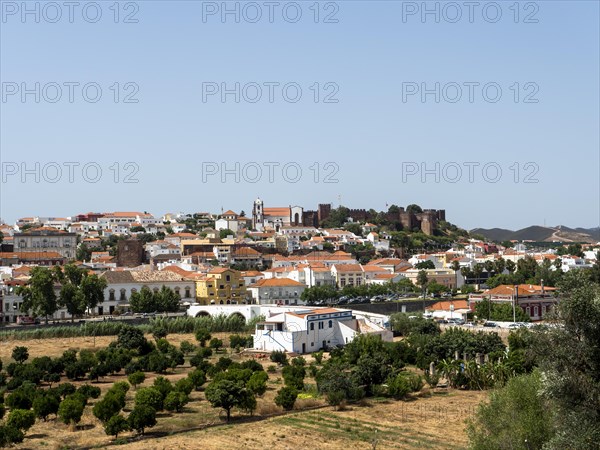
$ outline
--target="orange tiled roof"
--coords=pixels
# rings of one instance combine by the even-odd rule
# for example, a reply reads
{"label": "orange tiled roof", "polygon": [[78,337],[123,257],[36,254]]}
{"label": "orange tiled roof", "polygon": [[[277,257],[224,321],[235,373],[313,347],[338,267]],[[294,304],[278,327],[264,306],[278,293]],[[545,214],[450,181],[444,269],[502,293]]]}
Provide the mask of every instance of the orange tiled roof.
{"label": "orange tiled roof", "polygon": [[249,287],[283,287],[302,286],[306,286],[301,283],[289,278],[271,278],[269,279],[263,279],[259,280],[254,284]]}

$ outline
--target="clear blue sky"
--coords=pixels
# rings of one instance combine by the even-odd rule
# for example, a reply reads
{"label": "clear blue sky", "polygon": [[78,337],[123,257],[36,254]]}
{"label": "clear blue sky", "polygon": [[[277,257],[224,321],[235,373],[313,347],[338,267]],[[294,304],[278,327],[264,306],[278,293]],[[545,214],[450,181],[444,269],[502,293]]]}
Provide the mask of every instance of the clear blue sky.
{"label": "clear blue sky", "polygon": [[[2,2],[4,20],[1,24],[1,79],[3,86],[0,141],[4,180],[0,184],[0,217],[9,223],[24,215],[65,216],[88,211],[145,210],[159,215],[169,211],[251,210],[252,200],[259,195],[267,206],[301,205],[312,210],[319,203],[341,203],[350,207],[384,209],[386,205],[417,203],[424,207],[446,209],[448,220],[466,228],[489,227],[517,228],[537,224],[593,227],[600,225],[599,146],[599,3],[595,1],[542,1],[530,6],[521,1],[516,24],[514,2],[500,2],[502,17],[494,24],[495,9],[476,8],[470,24],[468,7],[461,2],[462,19],[450,24],[456,12],[441,2],[439,24],[433,16],[407,15],[417,3],[393,1],[339,1],[333,6],[320,2],[319,24],[314,22],[314,2],[299,2],[303,16],[294,24],[295,7],[289,6],[284,20],[281,1],[270,24],[268,4],[259,2],[263,16],[256,24],[247,22],[257,13],[248,6],[237,24],[233,16],[207,15],[215,4],[197,1],[137,1],[137,13],[123,1],[118,23],[114,23],[113,1],[101,2],[102,17],[96,24],[86,21],[79,6],[70,24],[68,7],[61,7],[62,19],[50,24],[57,11],[40,9],[40,24],[33,15],[22,17],[11,2]],[[212,95],[203,102],[203,83],[299,83],[303,97],[296,103],[284,101],[279,85],[270,104],[266,86],[258,103]],[[205,162],[245,165],[252,162],[265,167],[259,183],[235,182],[231,174],[223,184],[218,174],[201,179]],[[462,165],[463,173],[455,184],[448,181],[458,176],[450,165],[437,183],[434,175],[401,175],[407,163],[426,164],[432,170],[435,163]],[[64,168],[57,184],[51,165],[37,184],[33,176],[9,175],[21,162],[29,165],[55,163]],[[440,103],[430,93],[422,103],[420,95],[403,96],[403,83],[431,88],[440,82]],[[19,94],[7,95],[15,86],[32,88],[37,81],[45,90],[38,104],[30,93],[23,103]],[[98,82],[103,96],[96,104],[84,101],[80,85]],[[83,179],[82,165],[93,162],[103,169],[101,180],[93,184]],[[296,162],[304,171],[298,182],[285,181],[280,167]],[[495,184],[483,179],[482,165],[495,162],[503,174]],[[503,90],[497,103],[484,100],[481,85],[492,82]],[[123,103],[126,82],[136,83],[138,103]],[[137,183],[123,183],[127,161],[138,165]],[[338,165],[337,183],[323,183],[329,161]],[[70,104],[64,82],[80,83]],[[456,97],[453,83],[463,85],[463,96],[456,104],[445,100]],[[333,86],[338,86],[337,103],[322,102]],[[46,100],[56,96],[52,83],[62,85],[62,97],[54,104]],[[479,83],[471,104],[465,82]],[[265,162],[279,163],[271,184]],[[478,163],[472,183],[464,163]],[[117,184],[110,168],[116,161],[121,168]],[[114,103],[114,82],[120,82],[120,102]],[[321,167],[318,183],[310,166],[317,161]],[[78,163],[70,183],[66,163]],[[132,12],[139,23],[122,23],[125,15]],[[525,103],[523,97],[536,91],[537,103]],[[320,102],[313,100],[315,82],[320,83]],[[524,178],[535,170],[537,183],[524,183]],[[338,23],[321,23],[330,12]],[[246,98],[256,95],[251,85],[247,85]],[[86,18],[92,21],[96,12],[88,7]],[[515,82],[519,83],[519,101],[515,103]],[[515,161],[521,168],[515,184]],[[485,175],[495,178],[493,166]],[[246,177],[256,176],[249,166]]]}

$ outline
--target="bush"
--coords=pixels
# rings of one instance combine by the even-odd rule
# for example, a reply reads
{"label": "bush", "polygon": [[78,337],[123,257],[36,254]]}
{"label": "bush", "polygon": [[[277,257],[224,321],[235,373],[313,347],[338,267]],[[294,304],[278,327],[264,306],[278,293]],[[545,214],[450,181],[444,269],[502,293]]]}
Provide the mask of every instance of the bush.
{"label": "bush", "polygon": [[6,401],[6,405],[11,409],[21,409],[26,410],[31,409],[35,395],[35,389],[29,389],[26,387],[21,386],[9,395],[7,396]]}
{"label": "bush", "polygon": [[428,385],[432,388],[436,388],[439,382],[440,378],[439,372],[436,370],[432,373],[427,369],[425,370],[424,371],[424,378]]}
{"label": "bush", "polygon": [[137,390],[137,386],[143,383],[144,382],[146,377],[144,373],[140,371],[138,371],[128,375],[128,380],[130,384],[134,386]]}
{"label": "bush", "polygon": [[293,388],[300,391],[304,388],[304,383],[305,371],[304,366],[292,365],[290,366],[286,366],[283,368],[282,373],[285,385]]}
{"label": "bush", "polygon": [[276,373],[277,369],[275,365],[269,365],[267,368],[267,372],[270,373]]}
{"label": "bush", "polygon": [[36,416],[46,422],[48,416],[51,414],[57,414],[59,409],[60,401],[59,397],[47,393],[43,393],[38,395],[33,402],[33,410]]}
{"label": "bush", "polygon": [[183,392],[179,391],[174,391],[169,393],[165,399],[164,404],[165,409],[169,411],[173,411],[180,412],[182,411],[184,406],[188,403],[189,399],[187,394]]}
{"label": "bush", "polygon": [[196,351],[196,346],[191,343],[188,341],[182,341],[180,345],[180,351],[186,355],[190,354]]}
{"label": "bush", "polygon": [[88,399],[91,398],[96,399],[100,397],[101,393],[101,391],[99,387],[88,385],[90,384],[85,384],[81,386],[80,386],[77,392],[81,394]]}
{"label": "bush", "polygon": [[510,379],[505,387],[491,392],[490,401],[481,403],[474,417],[468,421],[467,430],[471,447],[476,450],[494,448],[541,449],[547,441],[553,437],[555,418],[553,410],[539,392],[543,389],[540,373],[534,371],[532,374],[520,376]]}
{"label": "bush", "polygon": [[69,380],[77,380],[84,377],[87,371],[85,365],[80,362],[76,362],[68,365],[65,368],[65,374]]}
{"label": "bush", "polygon": [[175,383],[174,390],[179,392],[183,392],[187,396],[195,389],[194,384],[190,378],[182,378]]}
{"label": "bush", "polygon": [[306,365],[306,361],[305,358],[301,357],[296,357],[291,360],[291,364],[294,366],[304,367]]}
{"label": "bush", "polygon": [[275,402],[278,406],[282,407],[286,410],[290,410],[293,409],[296,400],[298,395],[298,391],[292,387],[287,386],[280,389],[277,394],[275,398]]}
{"label": "bush", "polygon": [[251,390],[255,395],[262,396],[266,392],[267,388],[267,384],[268,376],[266,372],[262,371],[254,372],[247,383],[247,388]]}
{"label": "bush", "polygon": [[220,339],[216,338],[212,338],[210,341],[210,348],[214,349],[216,353],[217,352],[223,347],[223,341]]}
{"label": "bush", "polygon": [[69,383],[61,383],[56,388],[58,393],[63,399],[67,397],[67,396],[76,392],[76,388],[73,384]]}
{"label": "bush", "polygon": [[148,406],[152,407],[154,411],[159,411],[163,409],[163,403],[164,399],[160,391],[153,387],[143,388],[139,389],[135,396],[135,406]]}
{"label": "bush", "polygon": [[29,358],[28,348],[23,346],[18,346],[13,349],[12,354],[12,359],[17,362],[17,363],[22,364]]}
{"label": "bush", "polygon": [[124,406],[125,401],[124,400],[121,402],[119,395],[114,392],[108,392],[104,398],[96,403],[92,411],[94,416],[104,423],[108,422],[110,418],[114,416],[119,413]]}
{"label": "bush", "polygon": [[144,335],[143,331],[139,327],[125,326],[118,332],[117,345],[118,348],[122,348],[130,350],[136,350],[141,355],[147,354],[150,351],[151,347]]}
{"label": "bush", "polygon": [[280,365],[287,365],[287,356],[285,352],[277,350],[272,352],[271,351],[270,358],[271,361]]}
{"label": "bush", "polygon": [[235,334],[237,335],[231,335],[229,339],[230,348],[239,350],[240,348],[253,347],[253,336],[244,336]]}
{"label": "bush", "polygon": [[195,390],[199,390],[201,387],[206,381],[206,377],[205,373],[201,370],[200,369],[196,369],[188,373],[188,378],[192,383],[194,387]]}
{"label": "bush", "polygon": [[315,360],[317,364],[321,364],[322,362],[324,352],[322,350],[312,354],[312,355]]}
{"label": "bush", "polygon": [[127,420],[128,424],[131,429],[136,430],[139,434],[143,435],[146,428],[153,427],[156,423],[156,410],[150,406],[144,404],[140,404],[135,406],[131,412]]}
{"label": "bush", "polygon": [[59,419],[64,423],[70,425],[74,429],[76,423],[80,421],[85,407],[84,402],[79,398],[71,396],[67,396],[61,403],[59,407],[58,414]]}
{"label": "bush", "polygon": [[0,425],[0,447],[7,447],[13,444],[21,443],[24,439],[24,433],[20,430],[16,428],[5,425]]}
{"label": "bush", "polygon": [[35,422],[35,415],[33,411],[27,410],[15,409],[10,412],[6,421],[6,426],[15,428],[24,432],[33,426]]}
{"label": "bush", "polygon": [[153,387],[159,391],[164,401],[164,399],[168,394],[169,393],[174,390],[173,384],[167,379],[161,376],[155,379],[152,387]]}
{"label": "bush", "polygon": [[407,377],[401,374],[399,374],[388,381],[388,395],[389,395],[398,400],[406,398],[411,391]]}
{"label": "bush", "polygon": [[211,335],[208,329],[204,328],[201,328],[196,331],[195,335],[196,339],[200,344],[201,347],[205,347],[207,341],[211,340]]}
{"label": "bush", "polygon": [[263,367],[260,363],[253,359],[249,359],[244,361],[240,364],[240,368],[243,369],[249,369],[253,372],[261,371],[265,371]]}
{"label": "bush", "polygon": [[114,415],[107,420],[104,426],[105,433],[108,435],[114,436],[116,440],[118,438],[118,434],[129,430],[130,428],[128,421],[121,415]]}

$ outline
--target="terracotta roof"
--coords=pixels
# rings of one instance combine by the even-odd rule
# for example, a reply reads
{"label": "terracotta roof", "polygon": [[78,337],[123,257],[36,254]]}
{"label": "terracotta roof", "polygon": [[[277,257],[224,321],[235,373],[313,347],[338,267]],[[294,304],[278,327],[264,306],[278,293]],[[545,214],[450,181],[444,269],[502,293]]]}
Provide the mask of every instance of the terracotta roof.
{"label": "terracotta roof", "polygon": [[291,211],[289,207],[272,207],[268,208],[264,207],[263,210],[265,216],[282,216],[289,217],[291,213]]}
{"label": "terracotta roof", "polygon": [[362,266],[359,264],[336,264],[334,266],[337,272],[348,272],[346,273],[353,272],[363,272]]}
{"label": "terracotta roof", "polygon": [[468,300],[456,300],[454,301],[441,301],[434,304],[427,308],[426,309],[434,311],[449,311],[452,304],[455,310],[460,309],[468,309]]}
{"label": "terracotta roof", "polygon": [[259,280],[254,284],[249,287],[286,287],[301,286],[305,286],[305,285],[296,281],[292,279],[286,278],[272,278],[268,279],[263,279]]}
{"label": "terracotta roof", "polygon": [[130,270],[128,271],[110,271],[104,272],[101,276],[106,279],[108,283],[116,284],[129,283],[160,282],[165,282],[184,281],[181,276],[170,271],[160,271],[138,270]]}
{"label": "terracotta roof", "polygon": [[[542,286],[538,285],[520,284],[518,287],[518,296],[520,297],[540,295],[542,294]],[[514,285],[500,285],[494,288],[484,291],[484,295],[503,295],[510,296],[515,295],[515,289]],[[553,287],[548,287],[544,286],[544,292],[552,292],[557,290]]]}

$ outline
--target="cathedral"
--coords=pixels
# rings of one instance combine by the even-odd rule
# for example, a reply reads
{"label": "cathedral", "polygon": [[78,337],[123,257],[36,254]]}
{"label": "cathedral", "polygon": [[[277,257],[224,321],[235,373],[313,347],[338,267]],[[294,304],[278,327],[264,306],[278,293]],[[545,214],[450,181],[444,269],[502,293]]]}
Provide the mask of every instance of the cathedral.
{"label": "cathedral", "polygon": [[278,232],[281,227],[290,226],[301,226],[303,223],[303,216],[304,212],[303,208],[298,206],[280,207],[265,207],[263,201],[258,197],[254,202],[252,212],[252,226],[254,230],[261,231],[272,229]]}

